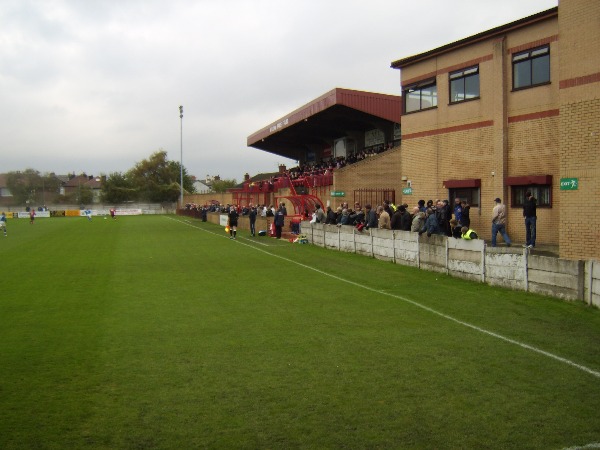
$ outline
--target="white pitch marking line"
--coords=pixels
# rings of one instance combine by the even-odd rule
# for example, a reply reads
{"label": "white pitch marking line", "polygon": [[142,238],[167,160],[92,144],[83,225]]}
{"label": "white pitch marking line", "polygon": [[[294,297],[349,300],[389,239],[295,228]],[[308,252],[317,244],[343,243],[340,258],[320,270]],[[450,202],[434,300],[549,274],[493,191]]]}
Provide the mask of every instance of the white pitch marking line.
{"label": "white pitch marking line", "polygon": [[[170,217],[166,217],[166,218],[188,226],[213,235],[223,238],[227,238],[227,236],[224,236],[219,233],[214,232],[197,226],[192,223],[194,222],[188,221],[184,221],[175,219]],[[242,236],[235,239],[237,240],[243,239],[253,243],[267,247],[272,247],[278,244],[270,244],[252,240]]]}
{"label": "white pitch marking line", "polygon": [[592,443],[582,446],[576,446],[563,449],[564,450],[577,450],[596,449],[600,449],[600,443]]}
{"label": "white pitch marking line", "polygon": [[[466,322],[460,320],[417,302],[401,296],[376,289],[351,281],[290,259],[283,256],[271,253],[267,251],[239,241],[239,245],[244,245],[256,250],[299,266],[313,271],[323,275],[372,292],[398,299],[446,319],[484,334],[542,355],[573,367],[600,379],[600,372],[594,370],[565,358],[513,339],[501,335]],[[207,230],[201,229],[204,231],[217,235],[217,234]]]}

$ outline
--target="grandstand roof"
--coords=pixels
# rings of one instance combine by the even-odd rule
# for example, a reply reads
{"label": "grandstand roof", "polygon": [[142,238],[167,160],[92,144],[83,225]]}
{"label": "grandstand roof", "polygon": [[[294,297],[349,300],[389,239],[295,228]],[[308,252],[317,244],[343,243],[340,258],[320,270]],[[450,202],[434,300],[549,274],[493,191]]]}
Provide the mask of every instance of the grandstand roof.
{"label": "grandstand roof", "polygon": [[318,147],[325,148],[332,145],[333,140],[351,135],[356,132],[363,132],[392,123],[400,123],[401,109],[401,97],[397,96],[338,88],[335,88],[307,104],[295,110],[251,135],[247,139],[247,145],[256,148],[292,159],[301,160],[307,151]]}

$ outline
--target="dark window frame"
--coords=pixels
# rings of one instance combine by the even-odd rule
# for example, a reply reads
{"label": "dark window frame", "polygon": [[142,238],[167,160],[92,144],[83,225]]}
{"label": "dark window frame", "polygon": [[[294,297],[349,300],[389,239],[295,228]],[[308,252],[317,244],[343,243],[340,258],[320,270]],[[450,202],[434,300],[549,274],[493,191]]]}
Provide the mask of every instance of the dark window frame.
{"label": "dark window frame", "polygon": [[511,207],[516,208],[522,208],[526,192],[531,191],[532,195],[537,199],[537,208],[552,208],[552,185],[511,185]]}
{"label": "dark window frame", "polygon": [[[437,84],[437,80],[434,76],[434,78],[430,78],[403,87],[404,114],[410,114],[418,112],[438,108]],[[435,87],[435,104],[427,107],[423,107],[423,97],[422,92],[432,87]],[[407,101],[414,96],[415,92],[419,92],[419,107],[420,108],[408,111],[407,108]]]}
{"label": "dark window frame", "polygon": [[454,208],[454,201],[456,197],[462,200],[466,200],[468,204],[472,207],[480,207],[480,187],[463,187],[461,188],[449,188],[449,195],[450,203]]}
{"label": "dark window frame", "polygon": [[[449,73],[448,77],[449,93],[449,104],[451,105],[480,99],[480,77],[479,64],[474,66],[471,66],[455,71]],[[467,98],[467,83],[469,79],[477,77],[477,96]],[[457,100],[452,98],[452,91],[453,93],[452,85],[456,82],[462,82],[462,92],[465,97]]]}
{"label": "dark window frame", "polygon": [[[512,90],[515,91],[546,85],[551,83],[550,52],[550,44],[545,45],[514,53],[511,58],[512,66]],[[547,80],[539,82],[534,82],[535,77],[534,64],[536,60],[541,61],[541,58],[547,58]],[[515,71],[517,67],[525,63],[529,63],[529,83],[527,84],[521,83],[518,87],[516,84],[517,76],[515,76]]]}

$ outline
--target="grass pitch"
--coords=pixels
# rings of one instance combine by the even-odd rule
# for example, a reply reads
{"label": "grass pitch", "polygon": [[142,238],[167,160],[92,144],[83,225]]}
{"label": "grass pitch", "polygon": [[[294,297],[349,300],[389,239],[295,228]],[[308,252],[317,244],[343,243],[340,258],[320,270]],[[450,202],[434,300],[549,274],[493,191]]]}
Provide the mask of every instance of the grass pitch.
{"label": "grass pitch", "polygon": [[0,449],[128,448],[470,448],[559,449],[600,443],[600,310],[585,305],[491,287],[358,256],[263,237],[249,238],[247,232],[239,232],[237,241],[229,240],[221,227],[173,216],[140,216],[112,220],[76,218],[37,219],[33,226],[25,219],[8,220],[8,238],[0,237],[2,261],[0,311]]}

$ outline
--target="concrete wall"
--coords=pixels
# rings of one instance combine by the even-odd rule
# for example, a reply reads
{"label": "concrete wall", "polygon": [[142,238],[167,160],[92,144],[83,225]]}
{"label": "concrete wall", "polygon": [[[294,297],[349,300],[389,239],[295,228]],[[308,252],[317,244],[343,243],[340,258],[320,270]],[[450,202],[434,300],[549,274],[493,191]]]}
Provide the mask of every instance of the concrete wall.
{"label": "concrete wall", "polygon": [[403,231],[375,229],[358,231],[353,227],[321,224],[311,224],[307,221],[301,223],[301,229],[311,243],[329,249],[354,253],[400,264],[442,273],[461,278],[517,290],[522,290],[569,300],[582,300],[591,305],[600,306],[600,262],[592,260],[588,261],[571,260],[533,255],[526,249],[498,247],[494,248],[487,247],[483,240],[466,240],[435,236],[428,237],[417,233]]}

